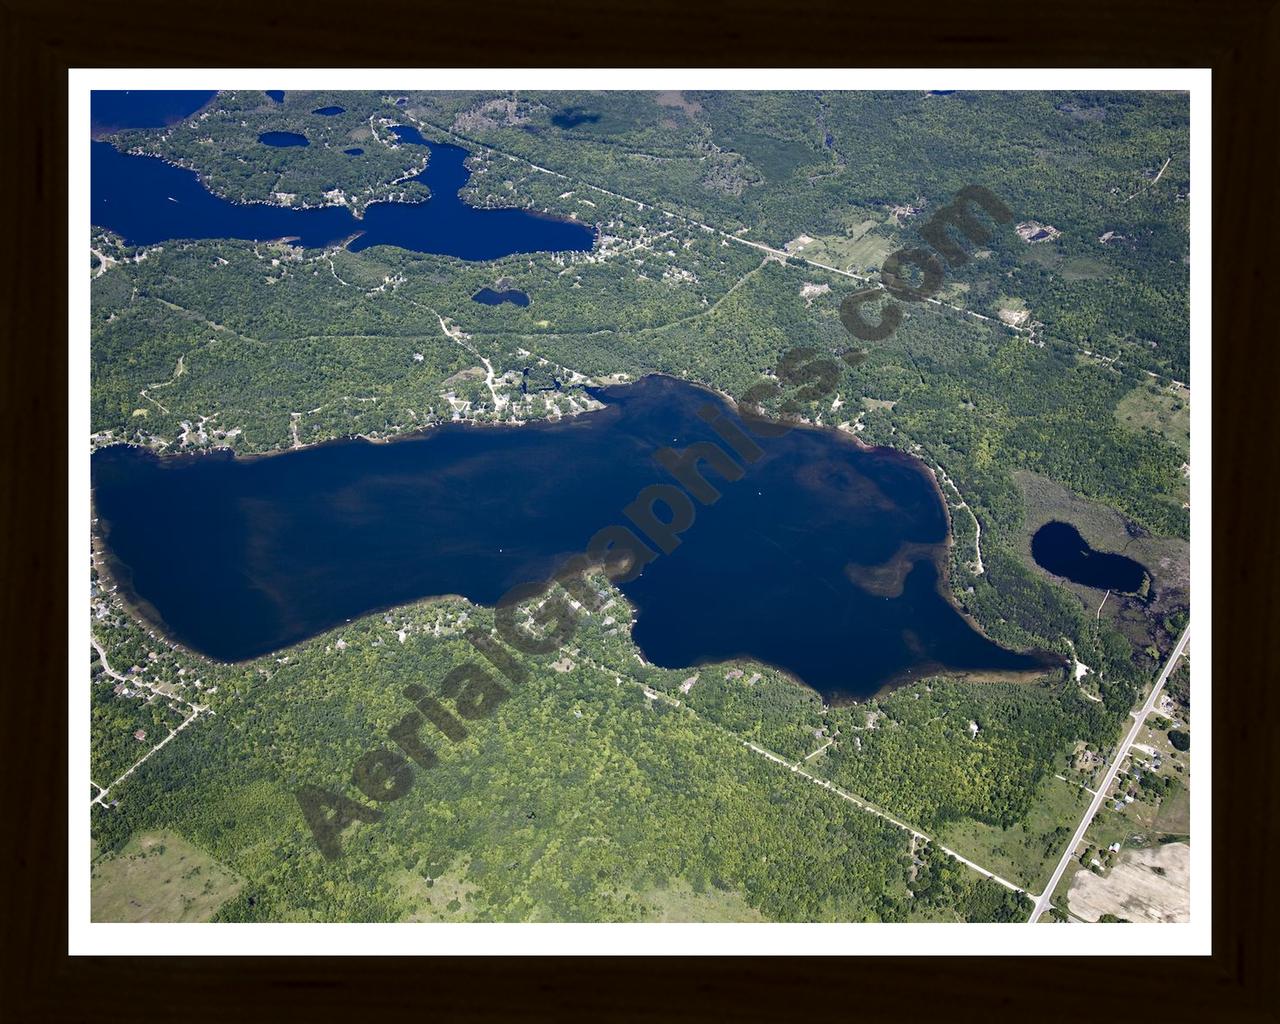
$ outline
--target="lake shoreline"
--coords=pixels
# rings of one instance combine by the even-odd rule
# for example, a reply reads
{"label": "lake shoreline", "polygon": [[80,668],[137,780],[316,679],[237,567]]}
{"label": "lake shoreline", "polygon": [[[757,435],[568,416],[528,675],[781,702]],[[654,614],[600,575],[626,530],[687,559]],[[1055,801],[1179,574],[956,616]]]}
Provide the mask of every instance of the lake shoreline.
{"label": "lake shoreline", "polygon": [[[927,481],[946,518],[946,533],[935,556],[924,558],[935,570],[934,592],[970,629],[990,645],[1010,654],[1038,659],[1042,664],[1028,669],[960,669],[933,662],[915,665],[886,679],[874,693],[860,696],[853,694],[827,694],[786,667],[747,651],[726,659],[674,666],[677,670],[724,663],[738,658],[767,666],[795,684],[817,693],[830,706],[842,706],[882,695],[925,678],[943,677],[992,682],[1003,681],[1029,682],[1065,669],[1066,660],[1052,651],[1019,651],[999,646],[959,604],[950,587],[951,558],[955,543],[952,512],[935,473],[918,455],[888,445],[874,446],[834,426],[765,418],[769,425],[794,427],[832,439],[833,435],[859,452],[877,454],[911,470],[913,476]],[[267,452],[239,454],[226,446],[195,451],[162,453],[132,442],[117,442],[105,447],[128,447],[142,450],[158,463],[193,462],[209,454],[239,464],[258,462],[291,452],[310,451],[359,441],[372,446],[392,446],[396,441],[421,440],[443,436],[438,427],[449,425],[460,428],[532,426],[541,430],[562,429],[588,412],[602,413],[613,406],[607,401],[609,388],[630,388],[649,378],[658,378],[705,393],[736,412],[742,408],[731,397],[710,386],[681,380],[668,374],[653,373],[631,382],[587,389],[606,403],[603,408],[586,410],[554,420],[466,423],[454,422],[429,425],[392,437],[345,436]],[[331,631],[326,629],[265,652],[231,659],[200,652],[177,639],[162,614],[143,598],[134,599],[133,587],[118,570],[114,558],[103,557],[99,568],[116,586],[120,596],[135,618],[157,631],[169,644],[221,664],[248,664],[274,656]],[[459,599],[471,606],[493,608],[489,603],[456,593],[444,593],[393,601],[360,612],[353,620],[425,602]],[[633,631],[630,641],[647,662],[662,667],[635,637]],[[770,438],[761,437],[762,448]],[[94,535],[101,536],[101,523]]]}

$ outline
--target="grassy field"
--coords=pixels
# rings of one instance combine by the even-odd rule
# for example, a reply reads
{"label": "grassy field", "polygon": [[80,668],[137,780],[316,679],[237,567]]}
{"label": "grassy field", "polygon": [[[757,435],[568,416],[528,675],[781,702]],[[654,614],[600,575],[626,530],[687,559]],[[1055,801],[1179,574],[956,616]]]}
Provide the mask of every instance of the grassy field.
{"label": "grassy field", "polygon": [[[769,919],[748,905],[740,893],[711,887],[699,894],[682,880],[677,880],[668,887],[656,888],[633,896],[634,901],[641,906],[644,920],[660,922],[762,922]],[[402,919],[408,922],[462,922],[483,919],[474,900],[477,888],[466,879],[466,864],[459,864],[429,881],[417,872],[405,871],[396,880],[407,904],[414,908]],[[530,920],[553,920],[535,909],[530,913]]]}
{"label": "grassy field", "polygon": [[862,273],[869,267],[880,268],[885,257],[898,246],[889,229],[872,220],[865,220],[850,226],[846,235],[827,235],[816,238],[802,249],[801,255],[809,259],[845,270]]}
{"label": "grassy field", "polygon": [[[1066,912],[1070,912],[1068,897],[1074,877],[1079,871],[1086,870],[1080,865],[1078,857],[1071,860],[1055,888],[1051,901],[1054,906]],[[1042,915],[1041,921],[1049,920],[1049,914]]]}
{"label": "grassy field", "polygon": [[1119,402],[1116,408],[1116,418],[1124,428],[1140,433],[1149,430],[1161,435],[1177,446],[1185,455],[1190,456],[1190,389],[1177,385],[1166,387],[1145,383],[1139,385]]}
{"label": "grassy field", "polygon": [[739,893],[711,887],[702,893],[697,893],[685,883],[681,882],[666,888],[652,890],[641,894],[641,900],[652,912],[645,920],[660,922],[760,922],[768,920],[756,910],[748,905]]}
{"label": "grassy field", "polygon": [[1016,296],[1001,295],[997,300],[996,305],[1002,319],[1006,319],[1006,314],[1011,314],[1007,322],[1022,324],[1029,318],[1029,311],[1025,300]]}
{"label": "grassy field", "polygon": [[136,836],[115,856],[96,864],[92,870],[91,895],[91,919],[96,922],[201,922],[209,920],[221,904],[238,893],[242,885],[241,881],[214,859],[171,832],[154,832]]}
{"label": "grassy field", "polygon": [[1095,280],[1105,278],[1109,276],[1106,265],[1099,261],[1083,257],[1064,260],[1059,269],[1063,278],[1068,281]]}
{"label": "grassy field", "polygon": [[397,880],[407,903],[414,907],[403,920],[410,922],[448,922],[467,921],[476,919],[470,904],[475,888],[466,881],[466,864],[459,864],[430,881],[414,871],[405,871]]}
{"label": "grassy field", "polygon": [[[1061,854],[1063,845],[1074,830],[1087,804],[1088,794],[1077,787],[1050,776],[1041,786],[1027,813],[1026,820],[1010,829],[1003,829],[973,821],[951,823],[940,831],[939,839],[958,852],[1011,881],[1037,893],[1041,890]],[[1070,831],[1059,840],[1053,837],[1055,830],[1065,827]]]}
{"label": "grassy field", "polygon": [[1181,789],[1162,800],[1154,822],[1154,828],[1157,832],[1174,835],[1190,834],[1190,789]]}

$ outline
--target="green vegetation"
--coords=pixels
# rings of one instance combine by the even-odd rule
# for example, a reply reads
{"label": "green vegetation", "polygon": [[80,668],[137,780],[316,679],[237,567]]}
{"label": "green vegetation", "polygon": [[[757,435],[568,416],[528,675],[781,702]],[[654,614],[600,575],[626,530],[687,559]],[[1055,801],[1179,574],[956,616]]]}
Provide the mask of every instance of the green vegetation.
{"label": "green vegetation", "polygon": [[[634,680],[615,681],[577,661],[566,672],[550,667],[551,656],[528,662],[529,678],[491,718],[475,723],[457,746],[427,735],[441,762],[429,771],[417,771],[408,795],[384,807],[385,820],[346,829],[341,859],[326,861],[315,845],[292,791],[306,783],[355,797],[350,765],[366,750],[378,746],[409,705],[399,692],[412,679],[434,690],[447,670],[473,656],[458,629],[489,624],[489,612],[449,601],[412,606],[385,617],[371,617],[244,669],[221,698],[217,714],[156,754],[119,787],[117,808],[94,810],[94,836],[103,854],[120,850],[134,834],[165,828],[182,834],[248,882],[218,913],[221,920],[392,920],[439,911],[467,920],[644,920],[665,913],[658,890],[686,888],[713,903],[735,892],[753,911],[778,920],[906,920],[913,912],[908,834],[746,749],[740,741],[686,708],[647,698]],[[976,876],[938,864],[944,880],[928,905],[970,919],[1007,918],[1010,904]],[[450,898],[440,905],[433,888],[440,879]]]}
{"label": "green vegetation", "polygon": [[1149,431],[1162,436],[1177,446],[1188,457],[1190,452],[1190,405],[1188,389],[1175,385],[1163,387],[1150,383],[1139,385],[1116,405],[1116,417],[1125,427],[1140,433]]}
{"label": "green vegetation", "polygon": [[[93,628],[113,671],[147,681],[126,697],[95,651],[90,658],[94,782],[108,786],[200,703],[211,709],[93,807],[96,906],[197,919],[244,920],[1025,920],[1026,900],[743,744],[747,740],[864,799],[1035,892],[1073,831],[1096,763],[1077,752],[1108,753],[1186,613],[1188,402],[1187,381],[1187,98],[1128,94],[408,94],[288,93],[282,106],[257,93],[230,93],[188,123],[113,140],[196,167],[213,190],[241,200],[366,203],[399,195],[423,151],[396,147],[385,126],[401,122],[472,147],[467,201],[571,214],[600,226],[597,251],[472,263],[380,246],[360,253],[214,240],[134,248],[98,231],[93,242],[91,425],[95,443],[134,441],[164,452],[224,446],[255,454],[357,433],[380,439],[453,419],[506,422],[571,414],[590,404],[582,385],[666,372],[743,399],[795,347],[864,357],[841,362],[834,395],[800,402],[803,418],[917,455],[937,472],[954,522],[950,595],[997,642],[1076,657],[1090,671],[1024,684],[925,679],[856,706],[834,708],[774,670],[742,661],[667,672],[639,661],[624,599],[584,620],[566,651],[527,662],[529,680],[456,746],[431,733],[440,761],[376,822],[346,828],[337,862],[320,855],[293,793],[305,784],[357,799],[351,764],[379,745],[410,707],[401,691],[412,681],[433,691],[448,670],[473,656],[462,629],[491,623],[490,611],[448,599],[367,617],[274,657],[227,667],[169,647],[95,584]],[[947,271],[945,305],[911,304],[891,337],[860,347],[840,323],[840,301],[863,283],[807,261],[875,277],[887,253],[916,243],[927,216],[969,184],[988,186],[1022,219],[1055,225],[1061,237],[1027,244],[1008,226]],[[1030,564],[1028,533],[1057,515],[1079,522],[1085,538],[1159,566],[1148,603],[1063,585]],[[1129,811],[1106,810],[1088,837],[1097,850],[1136,832],[1187,831],[1186,788],[1167,773],[1143,777]],[[477,305],[470,295],[505,278],[532,298],[529,307]],[[164,889],[173,849],[204,871],[198,891]],[[261,130],[302,131],[310,147],[272,150],[255,141]],[[999,309],[1028,313],[1033,334],[995,322]],[[1168,691],[1189,708],[1189,675],[1180,668]],[[598,117],[560,128],[551,119],[571,107]],[[807,234],[782,260],[742,241],[780,246]],[[330,119],[310,112],[332,103],[348,111]],[[166,853],[139,854],[159,834]],[[776,413],[793,393],[761,403]]]}
{"label": "green vegetation", "polygon": [[114,856],[96,859],[92,871],[91,894],[91,919],[100,922],[194,922],[210,920],[221,905],[239,892],[242,882],[217,862],[175,834],[163,831],[138,834]]}
{"label": "green vegetation", "polygon": [[1027,812],[1021,820],[1006,828],[975,820],[960,820],[949,823],[940,830],[940,838],[958,852],[1036,893],[1042,890],[1088,804],[1089,793],[1050,775],[1044,778],[1032,793]]}
{"label": "green vegetation", "polygon": [[[477,174],[468,191],[486,203],[528,202],[563,213],[584,211],[574,185],[591,184],[777,246],[800,235],[843,238],[853,225],[882,220],[895,205],[935,210],[967,185],[983,185],[998,194],[1018,219],[1054,225],[1063,233],[1052,240],[1027,244],[1008,231],[1009,246],[993,248],[991,262],[973,260],[948,275],[968,285],[966,302],[994,317],[1000,295],[1020,295],[1049,335],[1140,367],[1188,380],[1188,102],[1185,94],[977,92],[938,96],[915,93],[704,93],[408,94],[404,107],[378,93],[287,93],[283,105],[248,92],[221,94],[205,114],[163,132],[121,132],[115,144],[155,153],[197,167],[215,190],[233,198],[264,200],[279,192],[316,204],[337,187],[357,206],[405,191],[396,181],[422,157],[418,151],[397,146],[385,126],[408,121],[436,136],[522,157],[563,175],[530,191],[520,177],[526,171],[479,149],[472,154]],[[312,140],[308,148],[275,150],[256,142],[265,130],[296,130]],[[562,128],[551,118],[574,107],[599,118]],[[895,232],[909,245],[925,217],[917,214]],[[331,119],[310,112],[331,102],[347,109]],[[360,158],[341,153],[354,144],[366,149]]]}
{"label": "green vegetation", "polygon": [[[1010,233],[1013,245],[994,254],[995,267],[975,260],[949,275],[972,286],[967,301],[993,317],[996,298],[1012,286],[1051,335],[1187,381],[1188,107],[1185,95],[976,92],[937,96],[915,93],[718,93],[684,93],[679,113],[654,94],[520,94],[517,98],[410,94],[407,112],[428,127],[456,132],[459,138],[525,157],[572,179],[592,183],[777,246],[800,235],[841,237],[851,224],[882,217],[893,206],[939,207],[968,184],[989,187],[1015,212],[1015,218],[1055,225],[1064,233],[1053,241],[1026,244]],[[561,130],[550,119],[568,105],[606,115],[599,121]],[[901,242],[914,244],[919,215],[906,220]],[[1167,158],[1172,158],[1155,186],[1150,182]]]}
{"label": "green vegetation", "polygon": [[[421,147],[399,146],[386,124],[396,123],[395,109],[374,93],[288,91],[279,105],[259,91],[222,91],[202,112],[159,132],[150,129],[120,131],[109,138],[119,149],[159,155],[171,162],[195,169],[212,192],[237,202],[268,202],[289,206],[347,205],[358,214],[371,202],[390,199],[424,200],[429,193],[421,183],[396,181],[425,167],[426,151]],[[306,137],[308,146],[275,149],[257,140],[265,132],[292,132]],[[342,105],[344,112],[332,117],[313,113],[314,109]],[[352,147],[364,150],[357,156],[342,152]]]}

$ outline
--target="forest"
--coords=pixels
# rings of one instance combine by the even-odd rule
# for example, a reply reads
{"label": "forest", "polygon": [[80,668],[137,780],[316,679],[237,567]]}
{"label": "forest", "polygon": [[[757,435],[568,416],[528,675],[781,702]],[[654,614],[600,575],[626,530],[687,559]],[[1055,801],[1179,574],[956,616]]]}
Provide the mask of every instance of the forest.
{"label": "forest", "polygon": [[[1133,644],[1114,622],[1029,563],[1021,546],[1027,506],[1015,474],[1032,472],[1122,516],[1135,535],[1188,538],[1185,421],[1151,422],[1154,400],[1181,411],[1189,382],[1187,98],[1122,94],[566,93],[250,93],[222,93],[204,114],[166,130],[119,133],[112,142],[195,167],[210,188],[235,200],[305,203],[427,197],[396,182],[425,155],[396,146],[385,125],[413,122],[430,138],[471,148],[467,201],[573,215],[598,227],[596,251],[472,263],[381,246],[360,252],[214,240],[134,248],[98,229],[92,235],[91,443],[137,442],[166,453],[224,446],[251,455],[357,434],[383,439],[455,418],[485,423],[572,414],[591,404],[587,387],[666,372],[741,400],[764,393],[762,409],[913,454],[936,473],[954,525],[948,594],[993,639],[1012,648],[1051,650],[1089,666],[1086,686],[1060,673],[1020,684],[930,677],[839,708],[771,667],[743,661],[668,671],[644,663],[629,635],[630,609],[615,591],[609,616],[585,615],[565,651],[527,660],[528,681],[459,743],[430,739],[439,761],[376,821],[351,825],[333,862],[319,851],[295,795],[306,786],[362,800],[351,770],[411,709],[405,686],[434,687],[473,654],[462,633],[491,626],[492,612],[451,599],[376,614],[247,665],[218,665],[171,646],[108,592],[95,592],[92,627],[110,662],[211,709],[91,809],[98,857],[109,857],[142,831],[172,828],[246,882],[219,920],[655,920],[672,891],[740,902],[768,920],[1022,920],[1025,899],[744,746],[749,740],[930,833],[971,825],[1004,831],[1034,820],[1044,785],[1078,744],[1107,752],[1165,651]],[[1028,243],[1009,224],[947,269],[941,303],[903,303],[903,323],[887,338],[863,344],[841,323],[841,300],[878,277],[887,252],[920,244],[928,215],[972,183],[990,188],[1016,215],[1062,233]],[[121,695],[95,650],[90,657],[93,782],[107,786],[150,746],[183,718],[169,702]],[[833,387],[816,396],[777,384],[783,356],[801,348],[836,365]],[[529,295],[528,307],[479,305],[470,296],[502,282]],[[256,141],[261,131],[298,131],[311,145],[277,150]],[[1039,824],[1029,841],[1049,849],[1065,838]]]}
{"label": "forest", "polygon": [[[137,831],[174,828],[248,883],[218,919],[392,921],[440,911],[432,890],[467,894],[450,912],[469,920],[650,920],[656,895],[679,883],[698,893],[732,892],[773,920],[1011,920],[1025,909],[1019,899],[934,850],[916,865],[907,833],[756,756],[729,733],[687,709],[648,699],[635,679],[610,680],[580,657],[552,666],[552,655],[522,660],[529,675],[491,717],[468,724],[468,736],[455,744],[428,727],[423,734],[439,758],[431,770],[414,769],[413,785],[377,822],[354,824],[342,833],[342,857],[330,861],[318,850],[293,793],[306,784],[363,801],[351,780],[352,765],[365,751],[378,749],[410,704],[401,694],[410,679],[435,694],[448,671],[473,656],[460,631],[491,624],[491,613],[456,602],[433,602],[366,619],[225,676],[215,715],[160,751],[114,792],[117,807],[94,807],[93,829],[100,857],[119,849]],[[129,627],[123,623],[109,638],[125,643]]]}

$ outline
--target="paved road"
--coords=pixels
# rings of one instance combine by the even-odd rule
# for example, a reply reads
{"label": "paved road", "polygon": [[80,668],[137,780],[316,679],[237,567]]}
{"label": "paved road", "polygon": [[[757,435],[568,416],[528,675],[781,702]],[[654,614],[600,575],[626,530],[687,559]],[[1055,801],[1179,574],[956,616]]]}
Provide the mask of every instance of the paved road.
{"label": "paved road", "polygon": [[1028,923],[1035,923],[1045,910],[1060,879],[1094,817],[1103,803],[1118,771],[1149,714],[1152,710],[1168,678],[1182,654],[1189,639],[1191,626],[1189,622],[1140,711],[1134,713],[1135,721],[1127,736],[1117,750],[1110,767],[1046,887],[1036,902]]}

